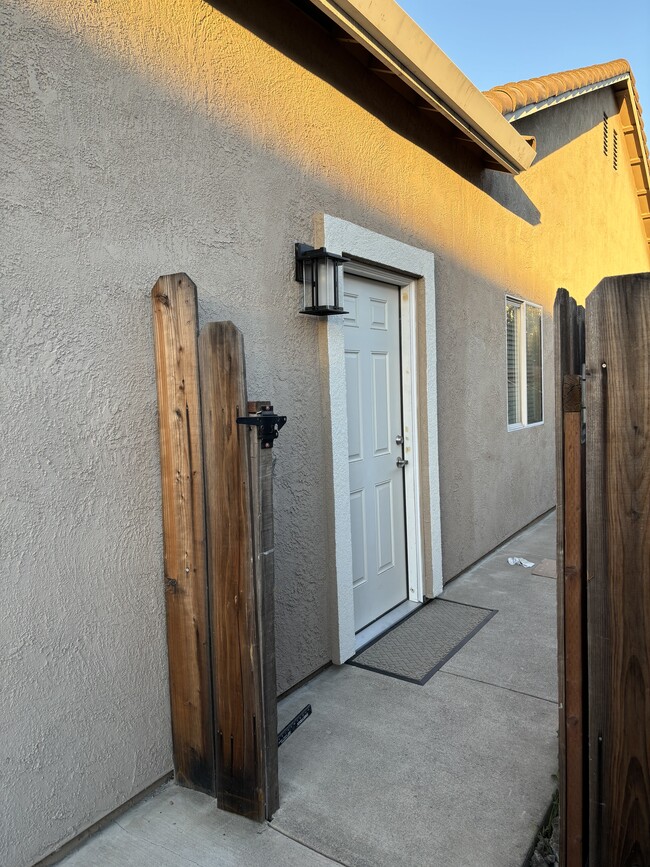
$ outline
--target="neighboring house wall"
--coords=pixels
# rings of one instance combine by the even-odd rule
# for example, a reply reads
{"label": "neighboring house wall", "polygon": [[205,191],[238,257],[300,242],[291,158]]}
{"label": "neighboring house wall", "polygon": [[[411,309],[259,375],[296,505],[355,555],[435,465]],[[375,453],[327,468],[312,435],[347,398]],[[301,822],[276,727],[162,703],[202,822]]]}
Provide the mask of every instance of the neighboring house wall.
{"label": "neighboring house wall", "polygon": [[[163,587],[160,493],[150,290],[159,274],[184,270],[198,283],[201,320],[232,319],[245,333],[250,398],[268,398],[290,418],[277,445],[276,488],[278,687],[284,690],[330,660],[331,538],[323,511],[328,445],[321,406],[318,322],[298,314],[300,288],[293,280],[293,241],[313,241],[315,215],[324,212],[435,253],[438,327],[438,396],[444,576],[451,577],[554,503],[551,305],[558,284],[577,294],[609,273],[647,269],[647,250],[619,179],[608,179],[594,126],[518,179],[482,170],[478,160],[386,86],[286,2],[206,3],[201,0],[112,0],[83,4],[53,0],[8,0],[3,7],[3,248],[2,339],[4,395],[2,538],[6,547],[0,618],[4,726],[1,863],[25,866],[62,843],[171,769]],[[545,426],[509,434],[506,430],[504,295],[508,291],[544,305]],[[599,215],[608,244],[594,236],[594,213]],[[538,125],[541,150],[547,117],[525,121]],[[607,202],[615,200],[623,215],[607,215]]]}

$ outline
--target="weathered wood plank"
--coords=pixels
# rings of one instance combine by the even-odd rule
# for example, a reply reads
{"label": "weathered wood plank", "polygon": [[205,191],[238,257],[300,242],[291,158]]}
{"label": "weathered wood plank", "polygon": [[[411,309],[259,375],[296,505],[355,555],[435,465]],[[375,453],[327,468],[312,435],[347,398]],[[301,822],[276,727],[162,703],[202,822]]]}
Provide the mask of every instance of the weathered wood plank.
{"label": "weathered wood plank", "polygon": [[604,279],[587,299],[587,415],[588,593],[590,825],[589,867],[617,867],[650,864],[650,274],[643,274]]}
{"label": "weathered wood plank", "polygon": [[585,588],[583,559],[585,498],[584,491],[584,450],[581,440],[581,378],[577,375],[565,375],[564,382],[563,429],[564,469],[563,511],[564,515],[564,553],[563,574],[557,577],[564,582],[564,645],[565,659],[564,714],[566,755],[565,760],[566,783],[565,816],[566,867],[583,867],[583,856],[585,783],[584,778],[585,750],[584,740],[585,702],[585,664],[583,648],[585,637]]}
{"label": "weathered wood plank", "polygon": [[566,290],[560,289],[557,293],[554,310],[555,334],[556,478],[557,502],[557,573],[559,744],[560,859],[561,867],[582,867],[582,850],[585,831],[584,822],[586,796],[584,774],[585,751],[581,733],[585,712],[585,694],[586,674],[583,648],[586,640],[584,570],[582,551],[584,546],[584,463],[581,424],[581,396],[580,377],[584,356],[584,310],[575,303]]}
{"label": "weathered wood plank", "polygon": [[198,333],[196,287],[185,273],[159,277],[152,291],[152,299],[160,434],[165,592],[173,749],[176,778],[179,783],[214,795],[215,789],[211,683],[209,673],[209,635],[205,541],[205,519],[197,338]]}
{"label": "weathered wood plank", "polygon": [[[564,635],[564,446],[563,409],[563,388],[564,376],[571,372],[570,353],[570,332],[571,328],[570,299],[568,291],[562,288],[557,291],[554,307],[555,367],[556,466],[556,566],[558,669],[558,756],[559,762],[558,781],[560,812],[560,847],[561,859],[565,859],[566,849],[566,738],[565,715],[565,658]],[[561,860],[561,867],[566,867],[565,860]]]}
{"label": "weathered wood plank", "polygon": [[263,723],[259,653],[254,581],[252,513],[247,427],[236,424],[236,418],[247,414],[243,336],[231,322],[218,322],[203,327],[199,339],[199,350],[204,437],[208,555],[208,576],[210,592],[212,649],[216,726],[217,799],[220,808],[259,820],[264,820]]}
{"label": "weathered wood plank", "polygon": [[[253,503],[253,523],[255,543],[255,571],[256,605],[261,656],[261,669],[263,706],[265,815],[269,821],[279,806],[277,697],[275,643],[273,483],[273,449],[262,448],[256,429],[251,429],[249,438]],[[253,415],[271,406],[269,402],[258,401],[248,403],[248,414]]]}

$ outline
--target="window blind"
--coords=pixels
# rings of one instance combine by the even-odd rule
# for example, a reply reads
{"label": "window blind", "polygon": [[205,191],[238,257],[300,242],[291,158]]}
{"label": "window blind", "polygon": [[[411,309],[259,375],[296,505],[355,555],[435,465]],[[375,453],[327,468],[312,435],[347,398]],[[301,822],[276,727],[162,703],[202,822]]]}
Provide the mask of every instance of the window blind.
{"label": "window blind", "polygon": [[541,339],[541,309],[537,307],[526,305],[526,385],[527,407],[527,424],[534,424],[542,421],[542,364]]}
{"label": "window blind", "polygon": [[521,424],[521,394],[520,371],[521,311],[521,305],[508,300],[506,307],[507,364],[508,425]]}

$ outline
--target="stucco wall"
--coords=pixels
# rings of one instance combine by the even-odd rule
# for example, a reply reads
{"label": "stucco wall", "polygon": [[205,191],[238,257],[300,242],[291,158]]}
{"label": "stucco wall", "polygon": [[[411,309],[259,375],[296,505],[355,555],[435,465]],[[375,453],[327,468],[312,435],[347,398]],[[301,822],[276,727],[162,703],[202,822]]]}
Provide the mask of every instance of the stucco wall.
{"label": "stucco wall", "polygon": [[[629,273],[647,269],[649,259],[631,169],[623,154],[623,136],[614,95],[606,89],[527,117],[516,124],[520,132],[537,137],[538,158],[528,171],[515,179],[495,172],[485,172],[480,185],[502,212],[477,209],[479,225],[492,242],[492,265],[474,268],[445,253],[437,258],[436,281],[438,295],[440,451],[444,576],[448,580],[501,540],[548,508],[554,501],[553,378],[553,334],[552,309],[556,288],[565,287],[581,302],[605,274]],[[544,426],[506,432],[505,405],[504,295],[506,291],[543,305],[544,386]],[[471,229],[465,228],[456,236],[457,250],[472,250]],[[612,128],[619,130],[619,170],[612,168]],[[603,155],[603,111],[610,117],[609,155]],[[488,270],[497,274],[486,280]],[[453,357],[455,365],[443,363]]]}
{"label": "stucco wall", "polygon": [[[4,0],[1,145],[3,154],[1,339],[4,410],[0,526],[6,574],[0,592],[3,727],[0,863],[29,865],[171,769],[166,661],[156,406],[149,292],[159,274],[184,270],[198,283],[202,320],[232,318],[245,334],[250,398],[269,398],[290,419],[276,447],[277,628],[279,689],[286,688],[328,661],[330,542],[322,511],[327,427],[322,418],[317,323],[297,314],[301,290],[293,279],[293,241],[312,241],[314,213],[325,212],[436,253],[440,441],[444,574],[449,578],[554,502],[550,310],[556,287],[588,291],[604,274],[648,269],[648,257],[624,170],[610,177],[600,156],[600,96],[582,100],[579,139],[551,151],[519,180],[487,171],[337,46],[323,41],[321,30],[283,3],[206,3],[201,0],[110,0],[82,4],[57,0]],[[507,434],[503,305],[506,290],[543,304],[546,357],[545,426]],[[572,121],[568,107],[557,124],[556,145]]]}

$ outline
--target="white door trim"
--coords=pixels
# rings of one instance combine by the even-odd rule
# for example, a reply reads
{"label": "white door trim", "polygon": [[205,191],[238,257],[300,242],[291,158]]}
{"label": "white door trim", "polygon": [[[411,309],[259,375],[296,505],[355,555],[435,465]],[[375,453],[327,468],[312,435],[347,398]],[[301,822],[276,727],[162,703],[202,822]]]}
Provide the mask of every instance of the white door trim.
{"label": "white door trim", "polygon": [[[402,370],[405,432],[410,429],[404,452],[410,463],[405,469],[409,571],[409,599],[417,601],[440,594],[442,590],[439,477],[438,467],[434,258],[431,252],[408,245],[330,215],[317,215],[315,222],[315,244],[338,254],[346,253],[359,259],[346,266],[350,273],[390,282],[401,287],[403,308],[402,327]],[[346,389],[343,317],[327,317],[320,351],[322,364],[327,372],[326,399],[331,432],[334,564],[335,578],[331,602],[331,649],[333,662],[341,664],[355,653],[355,642],[350,521]],[[420,472],[421,459],[417,407],[426,398],[428,475],[425,481]],[[424,347],[416,347],[417,325],[416,308],[420,316],[424,310]],[[424,351],[426,360],[424,381],[418,391],[418,353]],[[421,512],[422,502],[428,502],[427,514]],[[428,488],[427,497],[423,497],[422,483]],[[425,546],[430,555],[425,559]]]}

